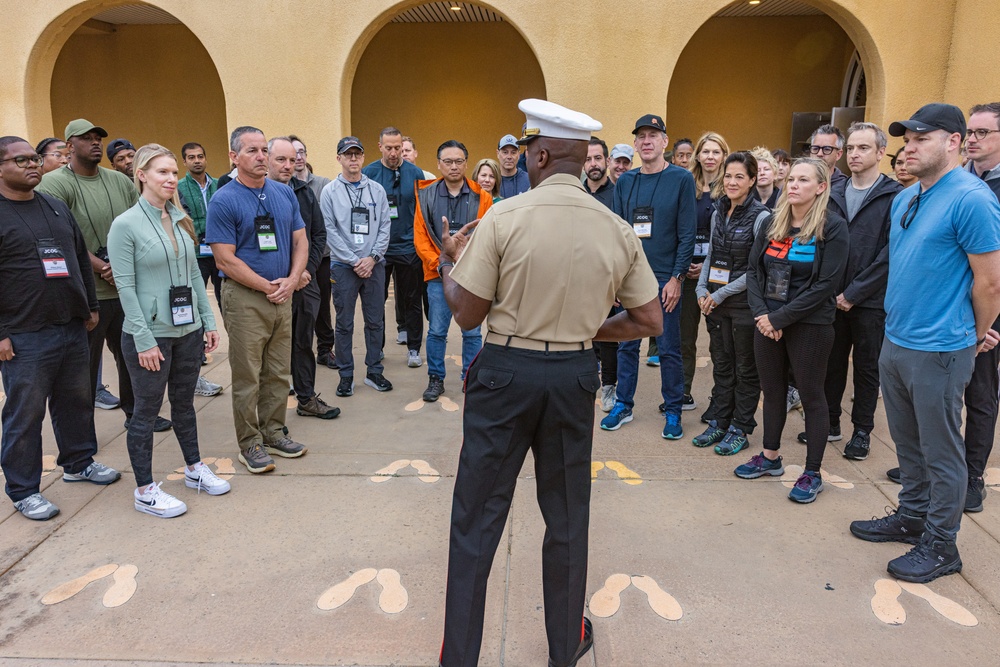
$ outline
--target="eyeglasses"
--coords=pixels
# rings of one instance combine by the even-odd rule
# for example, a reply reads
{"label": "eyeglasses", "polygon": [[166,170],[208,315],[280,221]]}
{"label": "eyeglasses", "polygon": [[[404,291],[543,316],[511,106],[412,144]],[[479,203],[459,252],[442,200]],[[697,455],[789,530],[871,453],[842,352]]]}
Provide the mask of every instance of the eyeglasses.
{"label": "eyeglasses", "polygon": [[307,151],[303,149],[301,149],[295,151],[295,155],[298,156],[303,156],[307,155]]}
{"label": "eyeglasses", "polygon": [[39,166],[43,165],[43,157],[36,154],[35,155],[25,156],[17,156],[17,157],[0,160],[0,163],[14,161],[17,167],[24,168],[30,165]]}
{"label": "eyeglasses", "polygon": [[828,146],[810,145],[809,149],[811,154],[817,155],[821,153],[824,155],[831,155],[837,148],[833,146]]}
{"label": "eyeglasses", "polygon": [[[921,197],[919,193],[911,199],[900,221],[901,229],[907,229],[915,218],[919,209],[919,205]],[[912,210],[912,216],[910,215]]]}
{"label": "eyeglasses", "polygon": [[466,163],[466,159],[441,159],[440,162],[446,166],[450,167],[453,166],[460,166]]}
{"label": "eyeglasses", "polygon": [[977,140],[981,141],[985,140],[989,134],[993,133],[1000,132],[1000,130],[991,130],[979,128],[980,129],[968,129],[966,133],[966,137],[970,139],[973,135]]}

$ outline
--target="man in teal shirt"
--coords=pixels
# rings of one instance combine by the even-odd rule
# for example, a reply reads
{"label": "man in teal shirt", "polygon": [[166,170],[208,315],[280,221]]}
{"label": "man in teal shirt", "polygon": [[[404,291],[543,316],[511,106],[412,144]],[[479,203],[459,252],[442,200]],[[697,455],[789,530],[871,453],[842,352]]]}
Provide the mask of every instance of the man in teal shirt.
{"label": "man in teal shirt", "polygon": [[188,174],[178,182],[178,192],[193,222],[197,238],[198,265],[205,284],[211,279],[217,301],[221,311],[221,280],[211,248],[204,242],[208,204],[217,189],[217,181],[206,172],[207,163],[205,150],[198,142],[188,142],[182,148],[182,159]]}

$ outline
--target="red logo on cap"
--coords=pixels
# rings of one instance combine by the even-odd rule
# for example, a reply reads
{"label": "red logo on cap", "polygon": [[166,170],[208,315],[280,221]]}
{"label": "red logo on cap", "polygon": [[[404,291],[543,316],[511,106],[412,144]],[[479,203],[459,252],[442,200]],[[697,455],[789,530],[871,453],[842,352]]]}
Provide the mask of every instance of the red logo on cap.
{"label": "red logo on cap", "polygon": [[652,125],[654,125],[654,126],[658,124],[658,120],[655,118],[654,117],[651,121]]}

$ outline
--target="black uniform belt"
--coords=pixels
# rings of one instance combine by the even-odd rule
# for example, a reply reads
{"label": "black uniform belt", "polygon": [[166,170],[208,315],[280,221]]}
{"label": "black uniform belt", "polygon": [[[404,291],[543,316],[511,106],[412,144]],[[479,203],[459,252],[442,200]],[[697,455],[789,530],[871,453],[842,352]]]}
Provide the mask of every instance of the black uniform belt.
{"label": "black uniform belt", "polygon": [[592,349],[592,340],[571,343],[559,342],[550,342],[503,335],[489,331],[485,339],[486,343],[527,350],[551,352],[574,351]]}

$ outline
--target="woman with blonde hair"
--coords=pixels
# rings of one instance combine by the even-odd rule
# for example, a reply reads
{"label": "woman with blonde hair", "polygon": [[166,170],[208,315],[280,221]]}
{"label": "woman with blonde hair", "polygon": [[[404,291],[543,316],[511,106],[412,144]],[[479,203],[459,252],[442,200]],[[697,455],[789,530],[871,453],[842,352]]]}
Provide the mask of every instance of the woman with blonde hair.
{"label": "woman with blonde hair", "polygon": [[135,509],[161,518],[175,517],[186,512],[186,504],[161,490],[153,480],[151,468],[154,422],[162,405],[165,388],[168,392],[174,429],[184,457],[186,486],[218,496],[229,491],[231,487],[201,462],[193,397],[204,351],[213,352],[220,339],[198,266],[193,223],[180,206],[177,190],[178,170],[175,155],[158,144],[147,144],[135,152],[134,181],[141,195],[137,203],[114,220],[108,237],[108,250],[125,317],[122,338],[122,352],[131,375],[136,407],[128,427],[127,446],[137,485],[134,495]]}
{"label": "woman with blonde hair", "polygon": [[477,162],[472,172],[472,179],[485,191],[490,193],[493,198],[493,204],[501,199],[500,192],[500,188],[501,174],[499,164],[494,160],[487,158]]}
{"label": "woman with blonde hair", "polygon": [[769,225],[763,225],[753,244],[747,276],[747,297],[756,325],[754,349],[763,399],[763,451],[733,471],[741,478],[752,479],[765,475],[780,476],[784,471],[779,449],[786,416],[786,402],[789,369],[794,373],[803,406],[808,443],[805,467],[788,496],[798,503],[812,503],[823,489],[820,471],[829,429],[829,414],[824,388],[828,357],[833,347],[836,294],[846,268],[849,251],[849,233],[846,220],[826,210],[830,195],[830,174],[824,161],[816,158],[800,158],[793,163],[788,180]]}
{"label": "woman with blonde hair", "polygon": [[758,167],[756,187],[751,191],[751,196],[764,205],[768,209],[773,211],[781,194],[781,189],[776,182],[778,170],[778,161],[766,147],[756,146],[750,152],[756,160]]}

